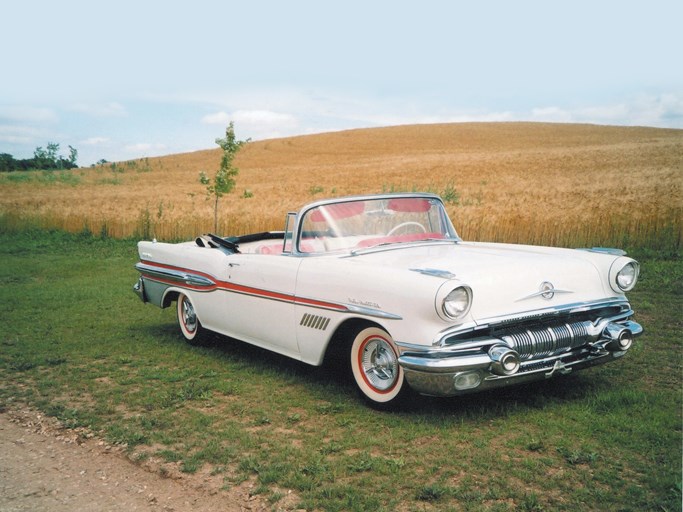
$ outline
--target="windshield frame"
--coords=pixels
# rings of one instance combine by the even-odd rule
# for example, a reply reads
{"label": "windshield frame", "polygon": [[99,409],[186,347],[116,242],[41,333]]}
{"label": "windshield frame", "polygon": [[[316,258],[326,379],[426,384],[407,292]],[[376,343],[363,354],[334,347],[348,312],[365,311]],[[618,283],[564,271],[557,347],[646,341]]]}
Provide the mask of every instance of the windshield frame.
{"label": "windshield frame", "polygon": [[[447,213],[442,199],[435,194],[423,193],[393,193],[358,196],[353,196],[319,201],[305,206],[299,213],[296,220],[296,238],[292,253],[303,256],[315,256],[331,254],[353,254],[390,246],[395,248],[405,244],[444,242],[454,243],[462,241],[458,235]],[[436,217],[441,228],[438,233],[425,233],[424,237],[415,236],[415,239],[394,237],[395,241],[385,234],[365,233],[361,235],[373,240],[383,237],[387,240],[376,243],[368,242],[364,245],[355,246],[326,247],[322,247],[318,243],[315,249],[305,245],[312,240],[308,235],[332,235],[341,233],[305,232],[304,227],[311,222],[310,216],[325,207],[343,210],[348,203],[349,217],[353,216],[353,212],[358,209],[351,203],[366,202],[384,202],[385,207],[393,200],[412,200],[427,200],[430,205],[430,210],[436,208]],[[363,208],[357,215],[367,216],[371,214]],[[438,237],[430,237],[429,234],[436,234]]]}

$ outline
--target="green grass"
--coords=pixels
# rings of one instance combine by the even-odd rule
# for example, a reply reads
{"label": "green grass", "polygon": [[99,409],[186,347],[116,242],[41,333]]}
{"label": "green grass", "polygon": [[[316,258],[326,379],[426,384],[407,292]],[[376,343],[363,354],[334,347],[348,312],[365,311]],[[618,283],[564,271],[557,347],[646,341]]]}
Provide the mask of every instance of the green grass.
{"label": "green grass", "polygon": [[82,180],[82,173],[77,175],[74,171],[68,170],[48,170],[44,171],[21,171],[9,173],[0,173],[0,183],[34,183],[51,185],[57,183],[73,186],[79,185]]}
{"label": "green grass", "polygon": [[148,460],[150,454],[163,462],[158,472],[165,476],[171,463],[188,475],[206,468],[228,488],[249,480],[276,507],[290,489],[299,499],[298,508],[335,511],[431,510],[681,510],[681,413],[683,266],[676,256],[641,253],[642,281],[629,297],[646,331],[626,358],[618,362],[542,383],[455,399],[421,398],[398,413],[380,413],[365,407],[350,384],[324,370],[311,368],[232,340],[217,338],[211,346],[199,348],[186,345],[178,334],[173,311],[142,304],[130,290],[137,277],[135,243],[60,233],[35,231],[0,235],[0,302],[0,410],[27,403],[73,428],[86,428],[109,442],[126,446],[133,461]]}

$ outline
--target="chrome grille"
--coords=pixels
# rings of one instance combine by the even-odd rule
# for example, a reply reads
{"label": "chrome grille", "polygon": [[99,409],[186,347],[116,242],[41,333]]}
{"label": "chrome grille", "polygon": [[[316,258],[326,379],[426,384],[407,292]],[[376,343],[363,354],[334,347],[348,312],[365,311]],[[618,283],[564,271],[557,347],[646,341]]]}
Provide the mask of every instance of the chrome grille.
{"label": "chrome grille", "polygon": [[503,340],[509,346],[518,352],[522,359],[529,359],[554,355],[582,346],[589,341],[589,328],[593,325],[588,320],[583,322],[561,323],[546,325],[539,324],[507,330],[497,334],[498,338]]}

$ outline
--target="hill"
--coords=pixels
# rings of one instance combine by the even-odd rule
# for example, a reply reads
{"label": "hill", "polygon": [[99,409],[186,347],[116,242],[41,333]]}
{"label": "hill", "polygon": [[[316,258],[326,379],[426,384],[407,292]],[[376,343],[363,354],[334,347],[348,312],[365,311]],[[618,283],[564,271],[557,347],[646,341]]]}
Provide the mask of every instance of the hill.
{"label": "hill", "polygon": [[[437,192],[446,198],[453,222],[463,238],[558,245],[624,245],[629,246],[680,245],[683,204],[683,130],[630,127],[529,123],[461,123],[364,129],[252,142],[243,147],[234,162],[240,170],[235,191],[220,202],[220,234],[229,235],[269,229],[283,229],[284,214],[323,197],[393,191],[417,190]],[[155,236],[161,239],[189,238],[212,229],[212,208],[197,177],[202,170],[212,175],[219,165],[220,149],[123,162],[58,174],[20,173],[26,177],[0,176],[0,229],[20,229],[28,226],[55,227],[73,231],[88,230],[110,236]]]}

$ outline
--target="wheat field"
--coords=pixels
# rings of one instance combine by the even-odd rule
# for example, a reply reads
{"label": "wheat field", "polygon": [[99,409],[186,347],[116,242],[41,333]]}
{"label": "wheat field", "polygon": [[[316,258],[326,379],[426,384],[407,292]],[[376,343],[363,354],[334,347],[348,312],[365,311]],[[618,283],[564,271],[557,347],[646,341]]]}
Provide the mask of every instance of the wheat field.
{"label": "wheat field", "polygon": [[[283,228],[284,215],[312,201],[333,196],[396,191],[428,191],[442,194],[457,231],[464,239],[565,246],[619,246],[679,249],[683,235],[683,130],[585,125],[529,123],[460,123],[363,129],[252,142],[242,148],[234,162],[240,170],[234,191],[219,202],[219,233],[226,236]],[[201,170],[213,176],[220,162],[219,148],[195,152],[131,161],[75,170],[58,177],[39,172],[0,175],[0,230],[41,228],[91,232],[111,237],[155,237],[161,240],[188,239],[213,229],[213,206],[198,178]]]}

